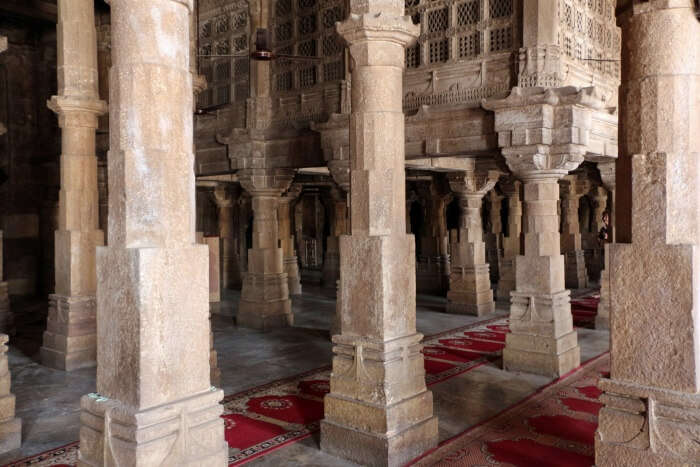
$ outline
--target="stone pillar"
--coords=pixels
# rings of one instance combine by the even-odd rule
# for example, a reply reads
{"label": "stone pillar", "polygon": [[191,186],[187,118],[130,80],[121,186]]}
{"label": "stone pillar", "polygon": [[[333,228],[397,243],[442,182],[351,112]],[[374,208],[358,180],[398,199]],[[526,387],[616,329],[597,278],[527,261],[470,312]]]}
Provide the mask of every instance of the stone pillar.
{"label": "stone pillar", "polygon": [[351,13],[348,19],[338,25],[338,32],[347,40],[353,61],[352,112],[350,119],[351,175],[351,234],[341,236],[341,334],[333,335],[334,351],[331,391],[325,398],[325,417],[321,425],[321,448],[326,452],[369,466],[401,466],[437,444],[437,419],[433,415],[432,393],[426,389],[421,340],[415,326],[415,246],[413,237],[406,234],[405,216],[404,117],[402,110],[402,82],[405,46],[416,39],[419,30],[404,13],[404,0],[391,0],[382,2],[351,0]]}
{"label": "stone pillar", "polygon": [[593,88],[580,89],[573,87],[549,89],[515,87],[507,98],[484,101],[482,106],[495,112],[495,126],[503,154],[510,169],[524,184],[525,217],[524,254],[516,257],[516,288],[511,294],[510,328],[503,357],[506,370],[524,371],[553,377],[560,376],[580,365],[580,351],[572,321],[569,290],[565,289],[564,258],[560,253],[560,236],[558,225],[557,205],[560,190],[558,180],[580,165],[586,153],[593,113],[603,110],[604,103]]}
{"label": "stone pillar", "polygon": [[609,243],[614,242],[615,232],[614,226],[615,210],[615,163],[613,163],[598,164],[598,168],[601,174],[601,178],[606,187],[610,190],[611,202],[610,216],[608,228],[608,239],[604,246],[603,253],[603,270],[601,271],[600,286],[600,299],[595,320],[595,329],[609,329],[610,324],[610,292]]}
{"label": "stone pillar", "polygon": [[457,242],[452,244],[452,268],[449,284],[447,312],[481,316],[495,311],[493,292],[490,286],[489,265],[486,261],[481,212],[483,198],[495,185],[500,175],[498,171],[480,171],[475,170],[462,173],[450,173],[449,178],[450,188],[459,197],[460,211],[460,225]]}
{"label": "stone pillar", "polygon": [[589,182],[576,175],[566,175],[560,182],[562,228],[560,240],[561,244],[561,250],[565,258],[565,287],[572,289],[578,289],[587,287],[588,281],[584,252],[582,248],[582,238],[579,220],[579,208],[580,198],[588,192],[590,187]]}
{"label": "stone pillar", "polygon": [[21,444],[21,430],[22,424],[21,419],[15,417],[15,396],[10,392],[11,382],[11,375],[9,370],[7,353],[9,337],[5,334],[0,334],[0,454],[20,448]]}
{"label": "stone pillar", "polygon": [[302,186],[298,184],[292,184],[289,190],[280,198],[279,207],[279,232],[280,242],[283,252],[284,271],[287,275],[289,292],[290,295],[301,295],[302,291],[297,253],[295,247],[295,239],[292,227],[292,206],[299,196],[302,190]]}
{"label": "stone pillar", "polygon": [[228,453],[221,416],[223,392],[210,386],[210,337],[208,293],[208,247],[195,244],[195,183],[193,167],[192,78],[189,67],[188,39],[190,0],[111,0],[113,63],[110,74],[109,233],[108,246],[97,250],[98,301],[97,306],[97,392],[82,397],[79,466],[110,466],[197,465],[226,466]]}
{"label": "stone pillar", "polygon": [[220,183],[215,189],[213,193],[213,197],[218,209],[218,230],[222,245],[221,253],[222,261],[222,287],[232,289],[238,287],[241,282],[240,274],[239,257],[236,245],[234,227],[234,208],[237,198],[232,191],[234,188],[228,184]]}
{"label": "stone pillar", "polygon": [[493,188],[487,195],[486,200],[489,204],[489,208],[490,232],[487,233],[486,250],[486,255],[487,261],[490,267],[490,282],[495,285],[498,281],[500,273],[500,265],[502,254],[502,242],[503,238],[502,229],[501,211],[503,196]]}
{"label": "stone pillar", "polygon": [[13,324],[8,291],[8,283],[4,281],[3,270],[3,231],[0,230],[0,330],[7,332],[9,332]]}
{"label": "stone pillar", "polygon": [[508,224],[507,235],[503,237],[503,253],[496,296],[499,301],[510,301],[510,292],[516,289],[515,276],[515,258],[522,253],[520,251],[522,224],[522,204],[520,195],[521,187],[521,183],[513,178],[500,182],[501,190],[508,200]]}
{"label": "stone pillar", "polygon": [[620,91],[620,151],[616,173],[616,243],[609,245],[611,366],[610,377],[601,379],[598,386],[604,391],[595,446],[597,466],[617,466],[661,465],[671,467],[697,464],[700,459],[700,350],[699,275],[700,216],[698,210],[700,183],[696,162],[700,156],[700,100],[700,22],[696,19],[692,0],[675,2],[628,3],[618,11],[618,22],[622,29],[622,85]]}
{"label": "stone pillar", "polygon": [[96,365],[96,280],[95,257],[96,247],[104,244],[104,234],[99,228],[99,208],[95,135],[99,116],[106,111],[106,104],[99,99],[97,69],[97,48],[93,0],[60,0],[58,23],[58,95],[51,98],[47,106],[58,114],[62,135],[62,154],[60,159],[61,183],[59,198],[58,229],[55,233],[55,294],[49,295],[49,311],[41,349],[42,364],[50,367],[69,371]]}
{"label": "stone pillar", "polygon": [[449,241],[446,222],[446,206],[450,197],[450,190],[445,178],[440,174],[436,174],[419,182],[420,193],[427,206],[427,213],[421,238],[417,240],[421,242],[421,247],[417,267],[417,289],[419,293],[444,294],[449,287],[450,264],[448,252]]}
{"label": "stone pillar", "polygon": [[340,236],[348,233],[347,228],[347,198],[345,193],[335,187],[330,190],[331,206],[332,206],[331,217],[331,235],[327,237],[323,268],[322,285],[327,288],[331,288],[336,289],[340,274],[340,259],[339,240]]}
{"label": "stone pillar", "polygon": [[237,317],[237,325],[264,330],[279,327],[292,326],[293,320],[287,274],[284,270],[284,254],[279,245],[278,224],[278,206],[281,194],[288,189],[292,181],[294,173],[292,169],[245,169],[238,172],[240,184],[252,197],[253,223],[253,244],[248,253],[248,270],[244,277]]}

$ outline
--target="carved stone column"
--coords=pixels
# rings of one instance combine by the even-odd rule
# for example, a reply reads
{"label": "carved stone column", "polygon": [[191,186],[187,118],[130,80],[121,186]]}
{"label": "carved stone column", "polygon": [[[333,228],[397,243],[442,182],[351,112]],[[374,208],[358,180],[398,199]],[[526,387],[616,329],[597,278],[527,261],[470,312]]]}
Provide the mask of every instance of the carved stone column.
{"label": "carved stone column", "polygon": [[3,231],[0,230],[0,329],[8,333],[13,324],[8,289],[8,283],[4,281],[3,270]]}
{"label": "carved stone column", "polygon": [[209,346],[208,247],[195,244],[195,183],[193,167],[192,78],[189,67],[189,15],[192,5],[188,0],[111,0],[113,65],[110,72],[109,234],[108,247],[98,248],[97,392],[81,398],[80,466],[142,466],[165,465],[192,466],[226,466],[228,453],[221,416],[223,392],[210,386]]}
{"label": "carved stone column", "polygon": [[96,285],[95,248],[104,244],[104,234],[99,228],[99,210],[95,135],[99,116],[107,110],[106,104],[99,99],[97,72],[97,48],[93,0],[61,0],[59,4],[58,33],[58,95],[52,97],[47,106],[58,114],[62,135],[62,154],[60,159],[61,181],[59,204],[58,229],[55,233],[55,294],[49,295],[49,311],[41,349],[41,360],[44,365],[68,371],[96,365]]}
{"label": "carved stone column", "polygon": [[233,185],[221,183],[215,189],[213,193],[213,197],[218,209],[218,231],[222,244],[222,282],[224,288],[232,289],[238,287],[241,283],[239,264],[239,257],[236,245],[234,227],[234,208],[238,198],[234,190],[241,191],[237,184],[235,187]]}
{"label": "carved stone column", "polygon": [[499,171],[473,171],[449,174],[449,186],[459,199],[460,209],[460,225],[457,242],[452,244],[451,249],[452,253],[451,272],[449,284],[447,312],[452,313],[472,314],[478,316],[494,312],[495,308],[489,274],[489,265],[486,261],[481,212],[483,198],[495,185],[500,175]]}
{"label": "carved stone column", "polygon": [[565,289],[564,258],[560,253],[560,237],[558,226],[557,203],[560,191],[558,181],[583,161],[591,125],[592,113],[603,108],[603,103],[593,88],[579,89],[572,87],[554,89],[532,88],[523,89],[515,87],[508,98],[483,102],[484,107],[495,111],[495,128],[499,135],[499,144],[512,172],[524,182],[525,219],[524,254],[516,257],[516,289],[511,294],[510,330],[504,351],[504,367],[509,370],[523,371],[557,377],[580,365],[580,351],[573,326],[570,305],[570,291]]}
{"label": "carved stone column", "polygon": [[406,45],[415,40],[419,30],[404,13],[404,0],[391,0],[382,2],[351,0],[351,15],[338,26],[338,32],[348,41],[353,62],[352,110],[350,127],[351,167],[351,235],[341,236],[341,334],[333,335],[334,351],[331,391],[325,398],[325,418],[321,426],[321,447],[325,451],[363,465],[380,466],[399,466],[437,444],[437,419],[433,416],[432,393],[426,390],[420,334],[415,331],[415,304],[414,239],[406,233],[405,214],[404,117],[402,110],[402,79]]}
{"label": "carved stone column", "polygon": [[495,285],[498,281],[500,273],[500,265],[502,254],[503,240],[503,236],[501,214],[501,202],[504,197],[493,188],[487,195],[486,200],[489,204],[489,211],[490,231],[486,235],[486,255],[487,261],[490,267],[490,282]]}
{"label": "carved stone column", "polygon": [[561,211],[562,222],[561,239],[561,250],[565,258],[565,287],[572,289],[586,288],[588,284],[588,278],[585,261],[585,256],[582,246],[582,238],[579,220],[579,208],[580,198],[589,191],[590,183],[576,175],[567,175],[560,181]]}
{"label": "carved stone column", "polygon": [[698,98],[700,79],[700,28],[691,0],[675,2],[628,2],[618,9],[618,22],[622,29],[622,84],[620,92],[620,152],[616,173],[616,243],[609,244],[611,365],[610,378],[602,378],[597,386],[604,391],[595,446],[597,466],[653,465],[672,467],[697,464],[700,459],[700,352],[699,275],[700,215],[698,209],[700,182],[697,163],[700,152],[700,102]]}
{"label": "carved stone column", "polygon": [[510,301],[510,292],[516,289],[515,272],[515,258],[521,254],[520,248],[521,244],[522,218],[522,204],[520,196],[521,183],[513,178],[510,178],[499,183],[503,194],[508,198],[508,225],[507,234],[503,238],[503,257],[501,260],[501,265],[496,295],[499,301]]}
{"label": "carved stone column", "polygon": [[417,289],[418,293],[443,294],[449,287],[450,264],[448,252],[449,241],[446,222],[446,206],[450,197],[450,190],[445,178],[441,173],[429,176],[428,180],[421,180],[418,185],[419,191],[426,205],[426,214],[424,227],[421,236],[418,240],[421,246],[417,267]]}
{"label": "carved stone column", "polygon": [[288,191],[280,198],[279,207],[279,230],[280,242],[283,252],[284,271],[287,275],[289,292],[290,295],[301,295],[302,291],[297,253],[295,247],[295,239],[292,227],[292,205],[298,198],[302,190],[301,185],[296,184],[292,184]]}
{"label": "carved stone column", "polygon": [[7,353],[9,337],[5,334],[0,334],[0,454],[16,449],[20,448],[21,444],[21,431],[22,423],[21,419],[15,417],[15,396],[10,392],[11,382],[11,374],[9,370]]}
{"label": "carved stone column", "polygon": [[611,310],[610,290],[609,243],[614,242],[615,232],[614,226],[615,210],[615,185],[615,162],[597,165],[601,174],[601,178],[606,187],[610,190],[611,200],[610,218],[608,228],[608,239],[604,246],[603,255],[603,270],[601,271],[600,286],[600,299],[595,320],[595,329],[609,329],[610,325],[610,308]]}
{"label": "carved stone column", "polygon": [[324,287],[336,289],[340,275],[340,257],[339,240],[340,236],[348,234],[347,228],[347,198],[345,193],[336,188],[331,188],[330,193],[332,207],[331,218],[331,235],[327,238],[326,249],[324,257],[322,283]]}
{"label": "carved stone column", "polygon": [[237,317],[237,325],[264,330],[279,327],[292,326],[293,320],[287,274],[284,270],[284,254],[278,243],[278,206],[281,195],[290,187],[294,174],[292,169],[245,169],[238,172],[240,184],[252,197],[253,223],[253,244],[248,253],[248,270],[244,277]]}

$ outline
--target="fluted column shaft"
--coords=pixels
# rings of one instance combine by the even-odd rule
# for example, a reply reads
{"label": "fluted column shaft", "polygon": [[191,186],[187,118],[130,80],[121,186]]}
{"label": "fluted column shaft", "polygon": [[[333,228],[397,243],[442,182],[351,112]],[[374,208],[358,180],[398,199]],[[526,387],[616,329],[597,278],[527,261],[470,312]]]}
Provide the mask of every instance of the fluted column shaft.
{"label": "fluted column shaft", "polygon": [[189,64],[189,15],[193,7],[190,0],[111,0],[112,66],[110,73],[109,233],[108,246],[98,249],[97,260],[98,284],[97,329],[98,347],[97,392],[81,398],[80,466],[226,465],[228,449],[224,440],[221,400],[224,394],[210,385],[209,346],[208,247],[195,244],[195,185],[193,163],[192,77]]}
{"label": "fluted column shaft", "polygon": [[609,244],[611,369],[609,378],[602,378],[597,385],[604,391],[595,445],[596,465],[621,467],[644,465],[682,466],[696,464],[700,458],[698,422],[700,418],[700,323],[699,303],[700,183],[697,162],[700,155],[700,100],[700,22],[696,17],[696,3],[691,0],[674,1],[626,2],[618,8],[618,23],[622,30],[622,85],[620,91],[620,152],[616,170],[616,243]]}
{"label": "fluted column shaft", "polygon": [[406,234],[405,214],[404,117],[402,110],[402,90],[405,46],[417,37],[418,29],[404,14],[404,1],[368,2],[352,0],[350,17],[338,26],[338,31],[348,42],[353,62],[352,111],[350,122],[351,233],[341,237],[340,334],[333,335],[334,351],[331,391],[325,398],[325,416],[321,428],[321,449],[363,465],[401,465],[437,444],[437,420],[433,416],[432,393],[426,390],[420,334],[416,332],[415,309],[415,245],[413,237]]}
{"label": "fluted column shaft", "polygon": [[99,228],[99,211],[95,133],[98,126],[98,116],[106,112],[106,104],[98,98],[97,45],[93,2],[89,0],[60,0],[59,5],[58,32],[58,95],[52,97],[47,106],[57,113],[62,135],[62,152],[60,160],[60,179],[58,229],[55,234],[55,293],[49,296],[49,313],[41,351],[42,363],[53,368],[71,370],[96,365],[95,293],[96,289],[95,248],[104,244],[104,234]]}

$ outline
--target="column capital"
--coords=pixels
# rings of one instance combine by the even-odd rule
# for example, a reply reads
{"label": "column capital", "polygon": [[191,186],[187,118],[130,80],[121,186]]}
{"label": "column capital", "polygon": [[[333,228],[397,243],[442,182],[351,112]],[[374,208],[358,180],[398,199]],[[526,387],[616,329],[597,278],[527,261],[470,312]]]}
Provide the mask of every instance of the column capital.
{"label": "column capital", "polygon": [[47,107],[57,114],[61,120],[61,126],[64,127],[66,122],[61,119],[66,119],[70,121],[71,126],[97,128],[97,117],[103,115],[108,111],[108,107],[105,101],[88,98],[54,95],[47,102]]}
{"label": "column capital", "polygon": [[[404,7],[403,3],[388,8],[381,2],[380,7],[384,11],[373,11],[373,2],[352,2],[356,4],[362,3],[362,7],[350,6],[353,10],[348,19],[336,25],[337,32],[345,39],[352,48],[373,43],[392,43],[402,47],[409,45],[417,39],[420,33],[420,27],[414,24],[409,16],[404,16]],[[404,67],[404,57],[393,54],[370,53],[366,50],[364,54],[352,53],[357,65],[393,66]],[[353,12],[356,8],[359,12]]]}
{"label": "column capital", "polygon": [[299,197],[304,187],[299,183],[292,183],[286,193],[281,197],[280,202],[290,204]]}
{"label": "column capital", "polygon": [[221,183],[216,186],[212,193],[212,198],[219,209],[225,208],[232,207],[234,203],[234,200],[232,195],[225,184]]}
{"label": "column capital", "polygon": [[528,88],[515,87],[506,98],[483,100],[482,105],[485,109],[495,111],[495,129],[498,134],[498,142],[509,168],[521,179],[560,178],[578,167],[583,161],[588,148],[592,124],[592,114],[605,108],[604,99],[595,87],[579,88],[575,87],[545,88],[538,87]]}
{"label": "column capital", "polygon": [[587,178],[574,174],[564,176],[559,182],[560,190],[560,197],[563,199],[579,199],[590,191],[591,187],[591,182]]}
{"label": "column capital", "polygon": [[616,161],[611,162],[599,163],[597,165],[603,184],[608,190],[613,191],[615,190],[616,178],[615,180],[616,166]]}
{"label": "column capital", "polygon": [[279,196],[289,189],[294,177],[295,169],[241,169],[237,174],[242,187],[252,196]]}
{"label": "column capital", "polygon": [[474,170],[476,171],[459,172],[455,172],[448,174],[448,180],[451,190],[461,198],[477,198],[481,199],[488,192],[493,189],[499,178],[503,173],[497,170]]}

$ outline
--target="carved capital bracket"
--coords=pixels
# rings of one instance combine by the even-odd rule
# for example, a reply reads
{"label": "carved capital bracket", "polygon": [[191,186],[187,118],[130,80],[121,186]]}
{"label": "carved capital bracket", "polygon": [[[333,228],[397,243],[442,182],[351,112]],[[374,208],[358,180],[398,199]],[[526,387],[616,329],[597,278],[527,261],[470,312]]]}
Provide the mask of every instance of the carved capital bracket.
{"label": "carved capital bracket", "polygon": [[470,197],[478,197],[480,200],[488,192],[493,189],[503,172],[496,170],[475,170],[460,173],[458,172],[448,174],[448,181],[451,190],[461,198]]}
{"label": "carved capital bracket", "polygon": [[243,169],[238,172],[238,176],[242,187],[252,196],[279,196],[289,189],[291,183],[294,177],[295,169]]}

